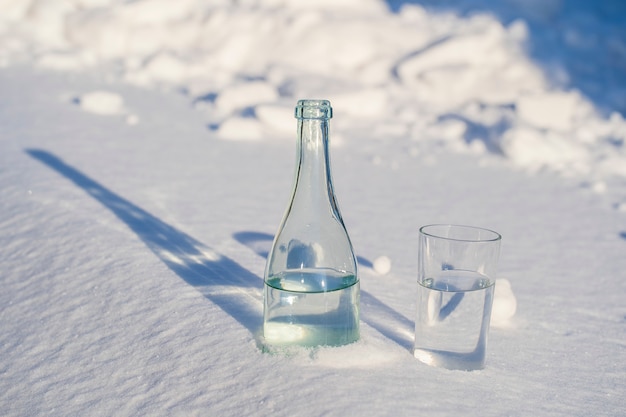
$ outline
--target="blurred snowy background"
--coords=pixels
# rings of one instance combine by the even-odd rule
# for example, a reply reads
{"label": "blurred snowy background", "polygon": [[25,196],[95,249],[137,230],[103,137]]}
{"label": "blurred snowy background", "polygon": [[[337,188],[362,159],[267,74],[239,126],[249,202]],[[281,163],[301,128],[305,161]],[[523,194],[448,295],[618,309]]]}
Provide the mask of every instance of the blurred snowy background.
{"label": "blurred snowy background", "polygon": [[[546,168],[569,176],[581,175],[602,189],[613,176],[626,177],[626,158],[623,144],[626,134],[626,3],[616,0],[592,2],[581,0],[458,0],[442,1],[358,0],[305,2],[294,0],[180,0],[0,0],[0,65],[32,64],[57,71],[94,73],[106,80],[118,80],[148,88],[176,89],[205,114],[207,127],[224,139],[253,140],[287,137],[292,131],[291,115],[294,99],[305,97],[328,97],[341,117],[334,126],[338,145],[348,130],[353,135],[406,141],[409,153],[429,144],[457,151],[500,154],[516,165],[532,171]],[[123,97],[98,94],[74,99],[88,111],[103,113],[124,112]],[[131,114],[129,123],[138,122]]]}

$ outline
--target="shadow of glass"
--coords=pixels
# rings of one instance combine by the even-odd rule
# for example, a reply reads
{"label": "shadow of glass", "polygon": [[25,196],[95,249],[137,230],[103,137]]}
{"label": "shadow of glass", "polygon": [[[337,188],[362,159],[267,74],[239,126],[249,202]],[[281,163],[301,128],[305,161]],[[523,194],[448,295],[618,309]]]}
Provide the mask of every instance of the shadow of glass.
{"label": "shadow of glass", "polygon": [[183,280],[192,286],[245,327],[256,339],[261,328],[262,314],[261,296],[262,280],[233,260],[220,254],[183,232],[165,223],[151,214],[111,191],[64,162],[53,154],[43,150],[27,149],[26,153],[68,179],[110,210],[133,231],[158,258]]}
{"label": "shadow of glass", "polygon": [[251,249],[257,254],[263,258],[267,258],[271,249],[271,245],[274,238],[274,236],[270,234],[261,232],[247,231],[237,232],[233,236],[238,242],[246,246]]}
{"label": "shadow of glass", "polygon": [[[387,338],[410,351],[413,349],[413,322],[408,319],[385,304],[368,292],[361,289],[361,301],[360,318],[370,326],[374,328]],[[251,231],[244,231],[233,234],[233,237],[242,244],[248,247],[260,256],[264,258],[268,256],[274,236],[267,233]],[[360,266],[372,267],[372,262],[366,259],[357,256],[358,261]]]}

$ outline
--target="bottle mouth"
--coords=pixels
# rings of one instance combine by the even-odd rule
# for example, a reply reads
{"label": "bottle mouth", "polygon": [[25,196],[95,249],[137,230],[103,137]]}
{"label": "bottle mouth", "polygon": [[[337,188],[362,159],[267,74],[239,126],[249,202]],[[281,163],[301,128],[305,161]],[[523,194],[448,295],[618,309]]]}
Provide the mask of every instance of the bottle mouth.
{"label": "bottle mouth", "polygon": [[295,109],[295,117],[298,119],[328,119],[332,118],[332,109],[329,100],[317,100],[307,99],[305,100],[299,100]]}

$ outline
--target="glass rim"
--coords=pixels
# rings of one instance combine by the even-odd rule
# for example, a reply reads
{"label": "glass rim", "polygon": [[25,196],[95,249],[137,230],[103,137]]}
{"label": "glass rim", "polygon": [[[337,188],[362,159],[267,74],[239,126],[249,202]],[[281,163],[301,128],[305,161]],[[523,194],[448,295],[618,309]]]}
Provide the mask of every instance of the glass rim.
{"label": "glass rim", "polygon": [[[496,242],[501,240],[502,236],[497,232],[488,228],[473,226],[458,224],[453,224],[438,223],[434,224],[430,224],[424,225],[419,228],[419,233],[426,236],[445,240],[463,242],[485,243],[492,242]],[[473,239],[467,238],[462,238],[446,236],[441,233],[429,232],[425,229],[432,228],[443,228],[450,230],[456,229],[457,230],[465,229],[463,230],[481,231],[489,234],[492,236],[483,238],[479,237]]]}

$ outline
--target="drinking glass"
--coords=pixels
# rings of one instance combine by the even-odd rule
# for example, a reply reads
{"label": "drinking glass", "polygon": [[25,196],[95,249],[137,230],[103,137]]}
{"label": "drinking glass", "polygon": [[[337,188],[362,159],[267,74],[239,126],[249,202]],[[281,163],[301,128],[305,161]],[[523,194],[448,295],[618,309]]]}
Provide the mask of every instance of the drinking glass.
{"label": "drinking glass", "polygon": [[429,365],[458,370],[475,370],[484,368],[488,334],[500,248],[501,235],[491,230],[471,226],[436,224],[421,227],[419,231],[419,255],[417,305],[415,328],[414,355],[420,361]]}

